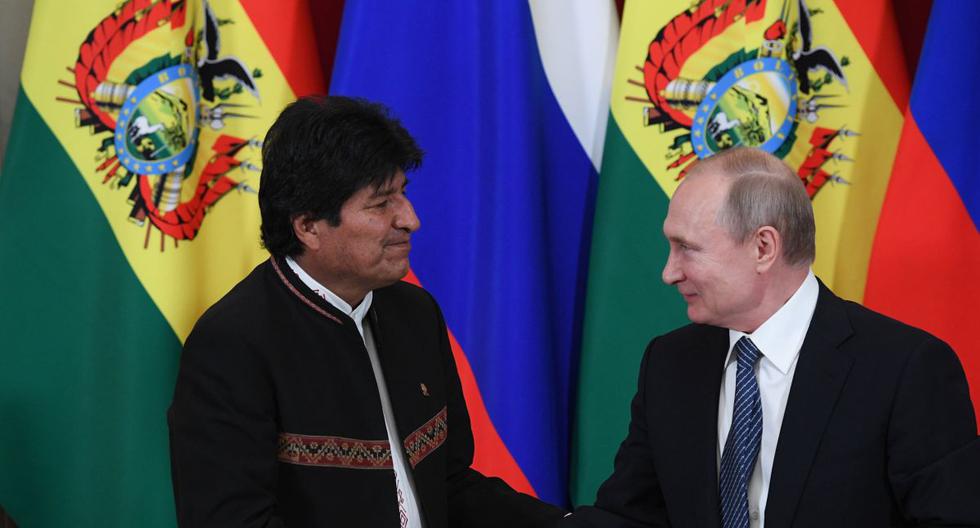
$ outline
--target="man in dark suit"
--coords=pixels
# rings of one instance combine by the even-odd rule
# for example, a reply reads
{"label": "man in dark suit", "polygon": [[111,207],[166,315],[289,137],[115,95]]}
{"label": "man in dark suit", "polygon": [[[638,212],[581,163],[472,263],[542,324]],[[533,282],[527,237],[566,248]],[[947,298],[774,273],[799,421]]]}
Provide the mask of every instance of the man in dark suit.
{"label": "man in dark suit", "polygon": [[261,528],[351,526],[406,528],[534,526],[560,518],[563,512],[472,470],[473,439],[446,327],[436,301],[422,289],[399,280],[408,272],[411,235],[421,226],[406,193],[406,173],[420,165],[422,153],[409,133],[379,105],[343,96],[302,98],[285,109],[265,138],[259,199],[263,243],[272,255],[202,316],[186,341],[169,418],[173,480],[178,524],[182,527],[250,527]]}
{"label": "man in dark suit", "polygon": [[723,152],[696,164],[674,194],[663,228],[671,249],[662,277],[683,295],[692,324],[651,340],[642,361],[628,434],[615,459],[614,472],[601,487],[594,507],[581,508],[564,521],[571,526],[620,527],[873,527],[935,525],[980,526],[980,443],[965,376],[954,352],[937,338],[833,295],[809,270],[814,257],[815,231],[811,204],[796,174],[778,158],[759,150],[740,148]]}

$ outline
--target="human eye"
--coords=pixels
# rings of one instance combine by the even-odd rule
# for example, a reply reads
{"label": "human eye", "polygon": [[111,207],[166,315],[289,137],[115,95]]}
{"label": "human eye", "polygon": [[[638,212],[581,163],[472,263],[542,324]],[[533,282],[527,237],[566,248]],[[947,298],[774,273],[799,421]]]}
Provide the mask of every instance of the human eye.
{"label": "human eye", "polygon": [[697,249],[693,245],[688,242],[680,241],[677,244],[678,251],[679,250],[686,253],[695,251]]}

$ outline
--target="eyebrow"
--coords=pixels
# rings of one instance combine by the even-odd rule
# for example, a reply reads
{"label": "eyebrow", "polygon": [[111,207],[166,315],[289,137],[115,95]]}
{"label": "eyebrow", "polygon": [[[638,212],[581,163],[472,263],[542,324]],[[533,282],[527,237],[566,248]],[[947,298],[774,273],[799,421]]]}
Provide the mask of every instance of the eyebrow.
{"label": "eyebrow", "polygon": [[669,236],[665,235],[665,238],[670,242],[687,245],[689,246],[693,246],[692,242],[684,237],[675,235],[676,236]]}

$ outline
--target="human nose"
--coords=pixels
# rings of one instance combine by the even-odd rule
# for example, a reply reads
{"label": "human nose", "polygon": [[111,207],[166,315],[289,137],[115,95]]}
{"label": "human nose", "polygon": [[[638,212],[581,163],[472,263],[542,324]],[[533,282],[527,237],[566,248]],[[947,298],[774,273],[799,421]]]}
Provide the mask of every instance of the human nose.
{"label": "human nose", "polygon": [[413,206],[408,198],[403,196],[401,202],[401,206],[398,213],[395,218],[396,228],[406,230],[411,233],[417,231],[420,227],[420,221],[416,214]]}
{"label": "human nose", "polygon": [[683,274],[677,262],[677,258],[673,249],[669,251],[668,257],[662,272],[662,279],[665,284],[672,285],[678,283],[683,279]]}

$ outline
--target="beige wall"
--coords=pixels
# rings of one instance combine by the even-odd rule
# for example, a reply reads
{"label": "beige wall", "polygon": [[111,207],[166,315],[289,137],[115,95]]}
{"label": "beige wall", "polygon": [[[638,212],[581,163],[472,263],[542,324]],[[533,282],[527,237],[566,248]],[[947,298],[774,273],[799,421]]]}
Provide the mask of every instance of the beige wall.
{"label": "beige wall", "polygon": [[19,79],[23,56],[30,20],[33,0],[0,0],[0,167],[2,167],[13,112],[19,87]]}

